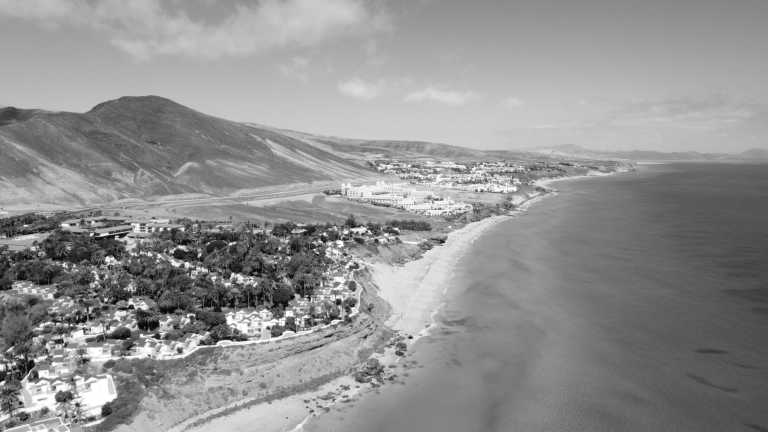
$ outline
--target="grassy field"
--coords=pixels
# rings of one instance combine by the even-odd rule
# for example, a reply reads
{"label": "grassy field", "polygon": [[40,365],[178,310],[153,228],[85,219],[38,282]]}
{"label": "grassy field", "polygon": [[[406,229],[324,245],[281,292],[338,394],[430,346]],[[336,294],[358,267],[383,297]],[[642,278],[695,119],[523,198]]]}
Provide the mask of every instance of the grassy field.
{"label": "grassy field", "polygon": [[231,217],[233,221],[240,221],[244,220],[278,222],[291,221],[299,223],[342,223],[351,213],[361,222],[381,222],[394,219],[408,219],[429,221],[433,218],[425,217],[393,208],[381,207],[353,202],[339,197],[327,197],[320,194],[304,196],[297,199],[273,204],[260,202],[256,203],[233,203],[214,205],[177,207],[172,210],[175,217],[186,217],[213,220],[226,220]]}
{"label": "grassy field", "polygon": [[23,250],[30,247],[36,241],[40,242],[44,240],[50,233],[40,233],[38,234],[33,234],[21,236],[13,238],[4,238],[0,239],[0,246],[8,246],[10,250],[15,251]]}

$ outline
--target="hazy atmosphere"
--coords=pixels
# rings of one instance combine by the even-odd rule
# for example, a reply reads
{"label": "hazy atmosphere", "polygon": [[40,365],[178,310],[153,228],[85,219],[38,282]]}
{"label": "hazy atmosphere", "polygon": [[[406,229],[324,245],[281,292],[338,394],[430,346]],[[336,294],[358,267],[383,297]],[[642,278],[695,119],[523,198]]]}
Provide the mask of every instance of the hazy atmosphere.
{"label": "hazy atmosphere", "polygon": [[323,134],[365,138],[410,139],[443,142],[477,148],[523,148],[573,144],[603,150],[649,149],[671,151],[739,152],[751,148],[768,148],[768,2],[761,0],[714,1],[702,0],[462,1],[458,0],[386,1],[337,0],[181,1],[0,0],[0,105],[82,112],[105,100],[125,95],[160,94],[203,112],[227,118]]}
{"label": "hazy atmosphere", "polygon": [[768,102],[768,0],[0,0],[0,353],[0,430],[76,432],[510,432],[768,431]]}

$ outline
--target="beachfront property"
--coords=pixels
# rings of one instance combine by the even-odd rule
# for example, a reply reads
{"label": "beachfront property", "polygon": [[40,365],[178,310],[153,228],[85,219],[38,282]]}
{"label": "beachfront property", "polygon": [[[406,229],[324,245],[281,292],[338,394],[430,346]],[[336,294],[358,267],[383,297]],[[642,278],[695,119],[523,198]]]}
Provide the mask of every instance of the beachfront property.
{"label": "beachfront property", "polygon": [[341,195],[348,199],[380,206],[399,208],[411,212],[431,216],[441,216],[467,213],[472,211],[472,205],[454,201],[448,198],[443,198],[429,191],[425,191],[407,187],[406,183],[390,183],[379,181],[372,185],[354,186],[350,183],[342,183],[341,188]]}
{"label": "beachfront property", "polygon": [[[17,412],[30,414],[29,420],[36,420],[41,413],[62,414],[56,395],[60,390],[76,393],[75,402],[84,418],[102,418],[101,407],[116,398],[115,380],[104,367],[121,359],[143,359],[166,360],[183,358],[206,346],[261,343],[317,330],[348,321],[359,312],[360,290],[352,282],[359,265],[347,250],[347,244],[358,238],[375,239],[365,226],[350,227],[326,226],[320,228],[292,224],[275,236],[263,229],[251,240],[272,248],[267,252],[260,250],[254,263],[279,270],[289,262],[297,246],[304,248],[305,255],[322,257],[299,283],[307,284],[279,303],[267,298],[260,286],[269,281],[262,270],[249,269],[246,273],[227,271],[204,258],[205,246],[185,245],[170,240],[144,248],[124,249],[121,254],[101,256],[97,259],[77,260],[62,259],[57,253],[76,249],[78,240],[84,244],[97,244],[93,235],[54,234],[61,236],[59,247],[41,246],[28,260],[35,263],[43,257],[66,283],[55,278],[13,281],[8,289],[0,294],[0,299],[44,308],[46,313],[30,324],[28,341],[35,349],[29,355],[35,366],[21,373],[17,362],[7,363],[6,372],[15,370],[22,385]],[[239,299],[222,303],[218,312],[210,304],[196,303],[194,307],[172,309],[158,305],[160,297],[141,284],[137,274],[166,268],[185,289],[194,284],[222,296],[239,295]],[[121,227],[127,222],[108,218],[82,218],[66,223],[71,230],[94,232],[104,223],[116,223]],[[220,250],[227,250],[238,242],[219,240],[211,235]],[[144,226],[166,224],[166,220],[150,220],[138,229],[151,231]],[[157,238],[157,231],[140,233],[151,239]],[[278,273],[274,277],[286,287],[285,276]],[[191,301],[205,301],[203,294],[195,294]],[[7,358],[17,356],[10,347]],[[224,231],[220,236],[226,238],[233,235]]]}
{"label": "beachfront property", "polygon": [[[64,415],[63,410],[73,409],[74,405],[80,410],[79,415],[84,418],[100,416],[102,406],[116,399],[117,393],[113,377],[109,374],[83,376],[76,374],[61,374],[59,369],[47,368],[43,365],[38,365],[22,381],[21,399],[24,405],[22,410],[30,413],[46,409],[51,412],[57,412]],[[56,394],[63,391],[70,391],[74,397],[69,408],[56,401]]]}

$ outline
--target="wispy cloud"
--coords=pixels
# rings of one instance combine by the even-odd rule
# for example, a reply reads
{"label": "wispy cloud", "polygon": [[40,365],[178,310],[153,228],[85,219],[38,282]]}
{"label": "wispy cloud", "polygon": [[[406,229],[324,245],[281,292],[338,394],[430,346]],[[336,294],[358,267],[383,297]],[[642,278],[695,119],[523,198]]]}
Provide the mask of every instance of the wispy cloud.
{"label": "wispy cloud", "polygon": [[[628,129],[681,130],[708,132],[747,125],[756,126],[763,125],[768,129],[768,108],[764,105],[739,101],[723,96],[707,96],[637,100],[606,106],[604,110],[588,119],[576,121],[552,122],[527,126],[521,126],[515,129],[548,130],[585,130]],[[579,105],[586,106],[595,104],[580,101]]]}
{"label": "wispy cloud", "polygon": [[747,121],[756,115],[759,109],[756,105],[735,101],[720,95],[715,95],[704,97],[693,97],[632,101],[613,110],[603,123],[614,126],[639,126],[654,125],[693,129],[715,130]]}
{"label": "wispy cloud", "polygon": [[426,102],[430,101],[452,106],[459,106],[464,105],[477,96],[476,92],[468,91],[462,91],[441,89],[431,86],[424,88],[424,89],[412,92],[405,96],[404,101],[412,103],[421,102]]}
{"label": "wispy cloud", "polygon": [[296,79],[305,83],[309,82],[309,74],[310,58],[299,56],[293,56],[287,63],[279,64],[278,69],[285,77]]}
{"label": "wispy cloud", "polygon": [[340,93],[346,96],[362,100],[371,100],[379,96],[382,89],[382,85],[380,82],[376,83],[368,82],[358,78],[353,78],[346,81],[339,82],[337,88]]}
{"label": "wispy cloud", "polygon": [[513,109],[521,107],[525,105],[525,101],[517,97],[511,96],[506,98],[500,103],[506,108]]}
{"label": "wispy cloud", "polygon": [[138,59],[147,59],[155,56],[174,55],[208,59],[226,56],[247,56],[283,47],[312,46],[337,37],[366,34],[388,28],[389,24],[386,15],[374,11],[361,0],[267,0],[234,6],[226,16],[213,22],[200,18],[193,18],[184,9],[186,2],[164,2],[160,0],[101,0],[97,1],[81,0],[0,0],[0,17],[33,21],[47,28],[70,26],[90,29],[104,34],[111,44]]}

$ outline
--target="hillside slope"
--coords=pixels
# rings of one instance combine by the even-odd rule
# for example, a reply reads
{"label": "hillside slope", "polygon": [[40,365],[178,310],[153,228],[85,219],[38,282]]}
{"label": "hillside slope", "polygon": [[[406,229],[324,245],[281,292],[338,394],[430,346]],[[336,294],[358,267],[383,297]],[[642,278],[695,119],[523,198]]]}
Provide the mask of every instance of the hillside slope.
{"label": "hillside slope", "polygon": [[359,162],[271,129],[233,122],[203,114],[161,97],[145,96],[141,97],[125,97],[100,104],[85,114],[6,108],[0,111],[0,199],[0,205],[37,204],[79,205],[111,201],[122,198],[185,193],[223,194],[238,190],[280,184],[370,176],[370,171]]}

